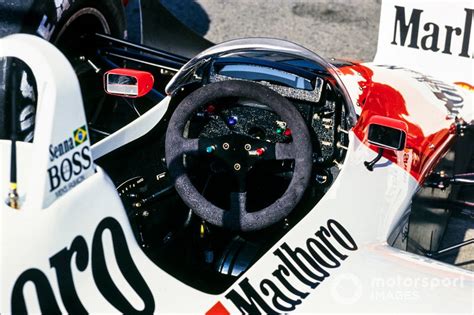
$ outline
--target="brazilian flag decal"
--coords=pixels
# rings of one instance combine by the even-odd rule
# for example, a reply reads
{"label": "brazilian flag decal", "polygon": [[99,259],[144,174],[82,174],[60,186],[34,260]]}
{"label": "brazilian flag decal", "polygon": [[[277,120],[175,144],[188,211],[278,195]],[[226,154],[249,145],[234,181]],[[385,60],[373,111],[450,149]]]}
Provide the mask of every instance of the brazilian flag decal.
{"label": "brazilian flag decal", "polygon": [[75,144],[75,146],[79,146],[80,145],[86,141],[88,137],[86,126],[85,125],[79,128],[74,131],[73,136]]}

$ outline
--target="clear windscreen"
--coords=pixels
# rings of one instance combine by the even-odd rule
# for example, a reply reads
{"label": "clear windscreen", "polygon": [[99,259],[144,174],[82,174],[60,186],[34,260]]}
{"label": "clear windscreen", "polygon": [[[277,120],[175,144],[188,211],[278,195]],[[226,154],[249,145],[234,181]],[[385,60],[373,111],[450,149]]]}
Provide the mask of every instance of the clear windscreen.
{"label": "clear windscreen", "polygon": [[178,89],[184,85],[195,82],[199,82],[201,78],[200,72],[212,61],[223,56],[229,56],[236,55],[243,52],[249,52],[276,53],[273,55],[284,55],[290,57],[294,57],[299,67],[308,68],[312,67],[316,70],[325,72],[334,78],[345,101],[348,119],[351,125],[355,123],[355,115],[354,106],[344,85],[338,74],[338,69],[317,54],[297,44],[284,40],[268,38],[249,38],[228,41],[214,46],[202,52],[186,63],[167,85],[165,90],[168,95],[173,95]]}

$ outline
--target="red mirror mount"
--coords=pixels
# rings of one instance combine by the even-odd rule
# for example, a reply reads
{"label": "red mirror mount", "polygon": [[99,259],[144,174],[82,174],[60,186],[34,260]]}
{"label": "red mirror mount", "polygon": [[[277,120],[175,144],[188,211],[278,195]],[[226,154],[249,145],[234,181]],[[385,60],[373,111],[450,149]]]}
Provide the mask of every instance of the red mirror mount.
{"label": "red mirror mount", "polygon": [[133,98],[141,97],[150,92],[153,87],[154,82],[154,78],[151,73],[144,71],[122,68],[118,68],[106,72],[104,75],[104,89],[106,93],[119,96]]}

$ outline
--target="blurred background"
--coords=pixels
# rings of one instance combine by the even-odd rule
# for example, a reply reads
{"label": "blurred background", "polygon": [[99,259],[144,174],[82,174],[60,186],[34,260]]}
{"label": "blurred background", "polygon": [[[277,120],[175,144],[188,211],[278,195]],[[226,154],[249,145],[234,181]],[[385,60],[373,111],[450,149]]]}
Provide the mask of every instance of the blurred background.
{"label": "blurred background", "polygon": [[162,4],[176,16],[181,21],[196,32],[212,42],[216,43],[236,38],[249,37],[274,37],[289,40],[299,44],[325,57],[335,57],[354,60],[371,61],[375,55],[377,39],[381,0],[334,0],[330,1],[316,0],[243,0],[236,1],[222,0],[161,0]]}

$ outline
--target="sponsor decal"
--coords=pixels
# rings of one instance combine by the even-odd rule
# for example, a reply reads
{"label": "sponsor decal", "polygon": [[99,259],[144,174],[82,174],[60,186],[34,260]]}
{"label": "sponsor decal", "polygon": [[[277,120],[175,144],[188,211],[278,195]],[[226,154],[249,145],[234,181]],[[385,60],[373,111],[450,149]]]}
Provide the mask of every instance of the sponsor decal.
{"label": "sponsor decal", "polygon": [[25,106],[21,111],[19,117],[19,124],[21,132],[24,135],[22,140],[26,142],[32,141],[34,136],[35,114],[36,109],[34,104],[36,103],[36,98],[33,86],[30,82],[26,71],[22,71],[22,74],[20,86],[21,93],[25,101],[30,99],[31,103]]}
{"label": "sponsor decal", "polygon": [[229,315],[231,314],[224,306],[221,302],[218,302],[205,313],[205,315]]}
{"label": "sponsor decal", "polygon": [[[87,243],[86,238],[80,235],[74,238],[69,248],[64,248],[49,258],[49,265],[55,272],[54,283],[50,281],[44,272],[36,268],[31,268],[23,272],[16,280],[11,295],[11,313],[16,314],[28,314],[27,305],[30,299],[39,305],[42,314],[61,314],[58,299],[62,300],[67,313],[72,314],[89,314],[78,295],[73,275],[73,268],[80,272],[91,272],[96,286],[101,295],[122,314],[133,314],[137,313],[152,314],[155,309],[155,301],[150,289],[134,262],[129,250],[123,230],[119,222],[110,216],[100,222],[95,229],[91,244]],[[104,234],[111,235],[115,261],[123,277],[143,302],[144,306],[140,309],[136,309],[123,293],[114,281],[110,271],[107,266],[103,241]],[[34,286],[37,299],[31,299],[30,292],[24,288]],[[57,290],[53,290],[53,285],[57,285]],[[59,292],[59,296],[54,292]]]}
{"label": "sponsor decal", "polygon": [[74,136],[74,141],[76,146],[78,146],[85,142],[87,139],[87,130],[85,125],[75,130],[73,134]]}
{"label": "sponsor decal", "polygon": [[37,29],[36,33],[40,36],[46,40],[49,40],[51,37],[55,29],[55,25],[49,22],[48,17],[47,15],[43,15],[43,17],[38,28]]}
{"label": "sponsor decal", "polygon": [[[250,314],[262,314],[287,313],[295,310],[297,306],[315,290],[331,274],[331,270],[339,268],[344,260],[348,259],[348,254],[358,249],[357,245],[350,234],[338,221],[330,219],[325,226],[321,226],[312,236],[306,239],[305,246],[292,248],[284,241],[273,253],[278,259],[280,263],[273,268],[271,273],[257,283],[252,283],[248,276],[238,282],[239,289],[234,287],[225,296],[240,312]],[[226,308],[219,302],[209,310],[210,314],[225,314]],[[270,304],[265,300],[271,300]]]}
{"label": "sponsor decal", "polygon": [[[55,10],[56,14],[56,18],[53,22],[49,22],[52,20],[47,15],[43,15],[41,22],[36,31],[36,33],[46,40],[50,40],[56,26],[55,24],[60,21],[65,11],[66,11],[71,7],[71,0],[54,0]],[[72,3],[74,3],[74,0],[72,0]]]}
{"label": "sponsor decal", "polygon": [[441,81],[433,79],[433,78],[428,76],[419,74],[420,75],[413,77],[418,81],[426,84],[437,98],[442,101],[444,105],[453,118],[459,115],[464,105],[464,99],[457,91],[455,87]]}
{"label": "sponsor decal", "polygon": [[[391,44],[396,45],[405,46],[416,49],[421,49],[427,51],[437,52],[450,55],[455,54],[462,57],[470,58],[474,58],[470,52],[470,44],[474,9],[465,8],[465,17],[463,25],[440,25],[431,21],[422,21],[422,13],[425,11],[418,9],[413,9],[408,19],[404,7],[400,6],[395,6],[396,11],[395,16],[393,38]],[[461,42],[461,51],[453,52],[451,48],[453,41]],[[445,32],[444,36],[440,40],[440,31]]]}
{"label": "sponsor decal", "polygon": [[59,21],[61,18],[63,14],[70,6],[70,1],[68,0],[55,0],[56,14],[56,21]]}
{"label": "sponsor decal", "polygon": [[20,85],[20,89],[23,97],[26,98],[30,99],[32,102],[36,102],[36,99],[33,86],[29,81],[28,75],[27,75],[26,71],[23,71]]}
{"label": "sponsor decal", "polygon": [[21,131],[25,131],[33,127],[35,122],[35,107],[32,105],[26,105],[21,111],[19,116],[20,128]]}
{"label": "sponsor decal", "polygon": [[83,181],[85,178],[82,173],[92,167],[92,158],[89,147],[86,142],[88,138],[88,133],[85,125],[73,131],[72,136],[55,145],[50,145],[49,149],[50,159],[51,162],[55,162],[55,164],[48,168],[49,190],[51,192],[55,191],[56,197],[60,197]]}
{"label": "sponsor decal", "polygon": [[454,84],[469,91],[474,92],[474,86],[469,84],[465,82],[455,82]]}
{"label": "sponsor decal", "polygon": [[21,111],[19,117],[19,123],[21,132],[25,132],[26,134],[23,139],[23,141],[28,142],[32,141],[34,136],[35,118],[35,108],[34,106],[30,104],[31,105],[26,105]]}
{"label": "sponsor decal", "polygon": [[384,67],[391,70],[399,70],[411,73],[413,78],[419,82],[425,84],[429,88],[436,98],[443,102],[443,104],[446,108],[449,113],[453,118],[459,115],[464,105],[464,99],[462,95],[456,90],[455,86],[449,84],[418,72],[416,71],[397,66],[379,65],[380,67]]}

